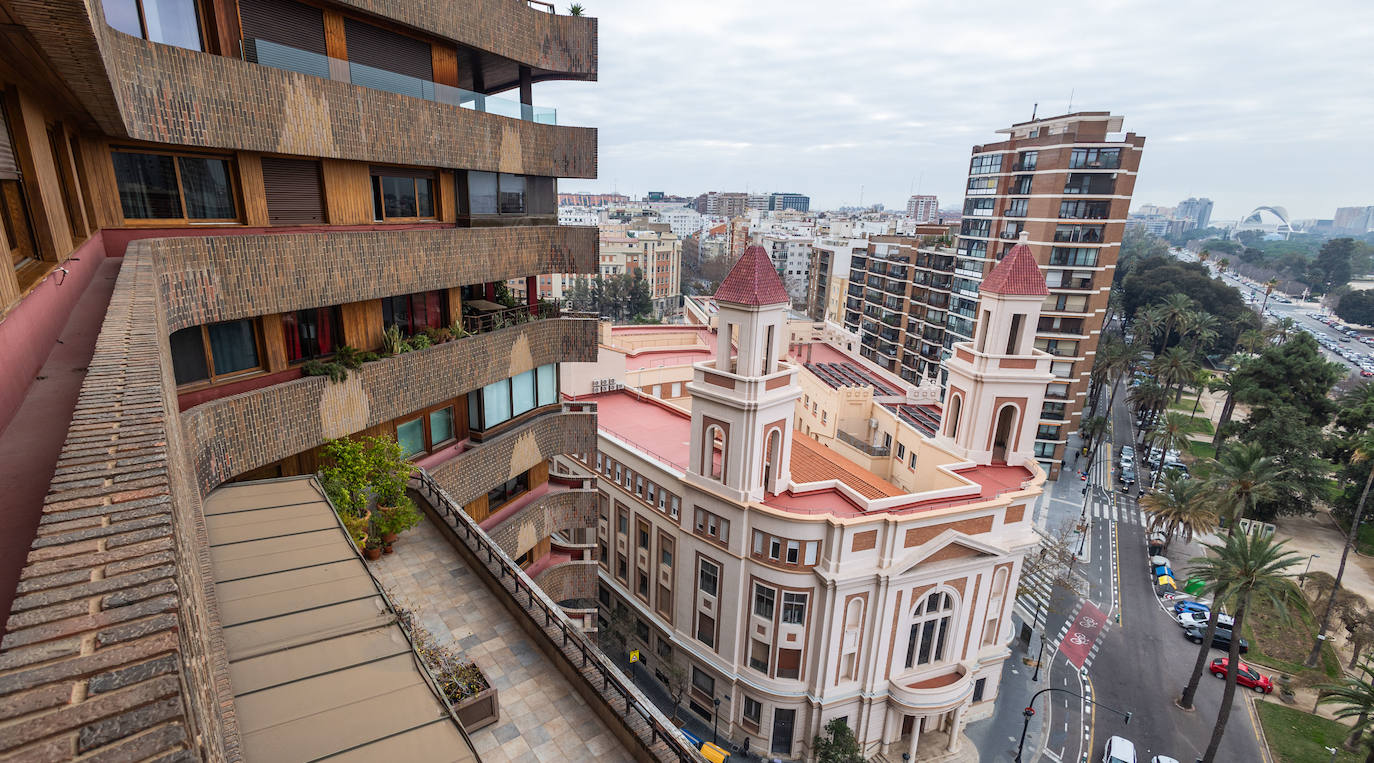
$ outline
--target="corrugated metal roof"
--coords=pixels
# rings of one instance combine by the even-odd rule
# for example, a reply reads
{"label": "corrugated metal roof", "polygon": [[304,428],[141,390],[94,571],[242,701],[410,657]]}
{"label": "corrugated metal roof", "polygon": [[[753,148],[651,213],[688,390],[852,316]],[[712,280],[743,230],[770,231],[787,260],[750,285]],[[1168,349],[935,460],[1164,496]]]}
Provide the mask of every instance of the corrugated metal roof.
{"label": "corrugated metal roof", "polygon": [[216,489],[204,502],[211,563],[229,662],[229,677],[246,761],[300,761],[332,756],[331,760],[477,761],[477,755],[418,667],[404,634],[313,477],[234,484]]}

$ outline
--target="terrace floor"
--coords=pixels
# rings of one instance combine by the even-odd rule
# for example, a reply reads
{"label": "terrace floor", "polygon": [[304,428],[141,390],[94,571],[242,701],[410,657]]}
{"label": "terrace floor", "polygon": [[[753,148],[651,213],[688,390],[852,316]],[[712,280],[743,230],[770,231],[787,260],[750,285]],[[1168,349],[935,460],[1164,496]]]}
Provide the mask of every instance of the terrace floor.
{"label": "terrace floor", "polygon": [[500,721],[469,734],[483,763],[595,759],[602,763],[635,759],[585,702],[471,568],[458,555],[429,519],[397,540],[395,553],[371,564],[373,572],[397,606],[411,609],[436,638],[454,643],[459,654],[476,662],[498,692]]}

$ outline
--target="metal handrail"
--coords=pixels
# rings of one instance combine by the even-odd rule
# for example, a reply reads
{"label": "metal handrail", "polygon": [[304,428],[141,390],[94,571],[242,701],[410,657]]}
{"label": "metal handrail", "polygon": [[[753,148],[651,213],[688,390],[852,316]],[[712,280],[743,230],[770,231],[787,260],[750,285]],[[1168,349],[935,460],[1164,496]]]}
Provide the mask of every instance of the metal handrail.
{"label": "metal handrail", "polygon": [[571,621],[568,617],[476,523],[471,517],[456,504],[426,470],[418,467],[412,476],[435,508],[442,511],[448,527],[495,576],[498,584],[518,603],[522,589],[526,597],[526,614],[539,626],[537,614],[542,613],[544,621],[542,627],[547,634],[551,627],[561,639],[563,656],[572,663],[570,651],[581,658],[581,670],[589,669],[601,679],[601,692],[612,709],[610,690],[617,692],[625,703],[624,714],[628,718],[632,712],[640,717],[650,729],[650,739],[644,740],[634,728],[626,724],[627,730],[638,737],[648,751],[661,741],[678,763],[704,763],[705,759],[680,732],[610,661]]}
{"label": "metal handrail", "polygon": [[536,320],[559,318],[562,313],[562,305],[556,301],[541,301],[533,305],[521,305],[492,312],[462,316],[463,329],[471,334],[486,333],[495,330]]}

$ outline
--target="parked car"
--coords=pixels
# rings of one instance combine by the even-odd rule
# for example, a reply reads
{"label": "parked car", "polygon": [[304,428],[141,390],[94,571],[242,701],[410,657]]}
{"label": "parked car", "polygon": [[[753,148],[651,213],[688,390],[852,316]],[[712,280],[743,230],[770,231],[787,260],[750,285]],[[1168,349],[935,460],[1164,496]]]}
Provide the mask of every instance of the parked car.
{"label": "parked car", "polygon": [[[1214,633],[1211,647],[1216,649],[1229,650],[1232,638],[1232,630],[1218,627]],[[1201,644],[1205,637],[1205,629],[1193,626],[1185,629],[1185,636],[1194,643]],[[1245,639],[1239,638],[1239,652],[1243,654],[1248,652],[1248,643]]]}
{"label": "parked car", "polygon": [[1137,759],[1134,745],[1131,741],[1119,736],[1112,736],[1107,740],[1102,759],[1102,763],[1137,763]]}
{"label": "parked car", "polygon": [[1201,612],[1205,614],[1210,612],[1210,605],[1204,602],[1192,601],[1184,601],[1173,604],[1173,611],[1176,616],[1188,612]]}
{"label": "parked car", "polygon": [[1135,451],[1133,446],[1129,445],[1122,445],[1119,452],[1120,460],[1123,463],[1134,463]]}
{"label": "parked car", "polygon": [[[1204,631],[1210,618],[1210,613],[1205,611],[1201,612],[1191,611],[1177,615],[1178,622],[1183,628],[1195,627]],[[1233,629],[1234,621],[1232,617],[1223,613],[1218,618],[1218,628]]]}
{"label": "parked car", "polygon": [[1156,755],[1151,759],[1151,763],[1179,763],[1178,760],[1171,757],[1160,755]]}
{"label": "parked car", "polygon": [[[1237,672],[1237,684],[1263,694],[1267,694],[1273,692],[1273,684],[1270,678],[1260,673],[1245,662],[1240,661]],[[1228,658],[1222,657],[1212,661],[1209,668],[1210,672],[1218,678],[1225,679],[1228,667]]]}

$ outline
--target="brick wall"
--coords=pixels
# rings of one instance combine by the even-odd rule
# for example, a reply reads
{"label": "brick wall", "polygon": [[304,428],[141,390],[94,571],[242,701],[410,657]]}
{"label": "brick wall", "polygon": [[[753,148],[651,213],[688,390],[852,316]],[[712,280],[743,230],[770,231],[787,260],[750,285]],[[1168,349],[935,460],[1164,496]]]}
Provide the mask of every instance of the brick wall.
{"label": "brick wall", "polygon": [[488,530],[488,534],[493,540],[508,556],[515,558],[526,550],[519,541],[521,537],[538,540],[550,537],[555,531],[596,527],[598,519],[596,491],[575,490],[547,494],[525,506],[495,527]]}
{"label": "brick wall", "polygon": [[521,427],[484,442],[481,446],[429,469],[430,474],[458,505],[465,505],[488,491],[491,487],[507,480],[556,454],[595,452],[597,445],[596,414],[590,413],[561,413],[544,415]]}
{"label": "brick wall", "polygon": [[[451,342],[367,364],[339,384],[322,377],[307,377],[194,406],[179,416],[203,491],[210,489],[239,474],[321,445],[330,439],[356,432],[548,363],[563,361],[590,361],[595,359],[597,322],[592,319],[555,319],[528,323]],[[482,483],[479,494],[510,478],[510,474]],[[485,444],[469,454],[493,449]],[[567,451],[554,449],[548,456]]]}
{"label": "brick wall", "polygon": [[597,562],[593,560],[583,560],[554,565],[544,570],[534,578],[534,582],[555,602],[562,602],[574,599],[590,600],[595,598],[597,586]]}
{"label": "brick wall", "polygon": [[176,405],[164,322],[158,309],[155,262],[145,258],[125,261],[76,406],[0,651],[0,761],[64,760],[95,752],[111,760],[143,759],[177,751],[196,759],[239,760],[233,705],[219,702],[230,695],[198,494],[179,430],[174,426]]}
{"label": "brick wall", "polygon": [[550,272],[597,273],[597,229],[588,227],[531,226],[499,228],[444,228],[390,231],[363,231],[146,239],[129,243],[128,253],[142,252],[160,262],[161,289],[172,330],[212,322],[258,316],[324,305],[332,305]]}
{"label": "brick wall", "polygon": [[414,98],[147,41],[107,29],[104,51],[123,117],[122,129],[113,134],[162,143],[378,162],[473,169],[567,178],[597,177],[597,130],[540,124]]}

